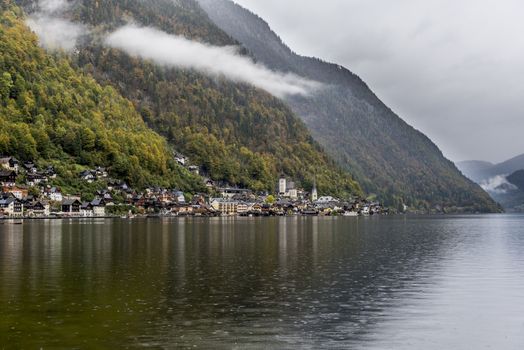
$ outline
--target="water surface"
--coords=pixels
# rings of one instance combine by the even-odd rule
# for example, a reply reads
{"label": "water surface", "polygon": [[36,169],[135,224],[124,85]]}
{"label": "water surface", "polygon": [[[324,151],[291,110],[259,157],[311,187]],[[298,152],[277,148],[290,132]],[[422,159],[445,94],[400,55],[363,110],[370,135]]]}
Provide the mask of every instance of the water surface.
{"label": "water surface", "polygon": [[514,215],[487,216],[356,218],[240,218],[145,220],[38,221],[16,225],[0,224],[0,348],[142,348],[286,349],[524,349],[524,216]]}

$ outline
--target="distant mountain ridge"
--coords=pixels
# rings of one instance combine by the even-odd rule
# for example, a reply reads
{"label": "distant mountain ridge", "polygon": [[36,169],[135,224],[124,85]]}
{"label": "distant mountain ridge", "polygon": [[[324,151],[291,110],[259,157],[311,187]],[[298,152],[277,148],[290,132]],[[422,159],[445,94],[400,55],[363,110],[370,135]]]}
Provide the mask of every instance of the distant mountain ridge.
{"label": "distant mountain ridge", "polygon": [[341,165],[352,172],[367,192],[376,194],[389,205],[398,206],[405,204],[416,208],[457,207],[474,207],[495,210],[496,206],[482,189],[461,174],[452,162],[446,159],[436,145],[427,137],[407,124],[385,105],[379,99],[359,77],[340,65],[323,62],[319,59],[300,56],[291,51],[261,18],[229,0],[197,0],[216,25],[244,46],[254,58],[272,69],[296,74],[325,84],[325,88],[309,97],[290,97],[285,100],[307,125],[313,136]]}
{"label": "distant mountain ridge", "polygon": [[501,163],[495,164],[483,161],[465,161],[457,163],[458,168],[467,176],[479,184],[491,195],[493,199],[500,203],[506,210],[524,212],[524,153]]}
{"label": "distant mountain ridge", "polygon": [[473,160],[467,161],[457,162],[457,167],[468,177],[478,183],[488,180],[493,177],[499,175],[508,175],[524,168],[524,154],[522,154],[506,161],[496,164],[489,163],[489,162]]}

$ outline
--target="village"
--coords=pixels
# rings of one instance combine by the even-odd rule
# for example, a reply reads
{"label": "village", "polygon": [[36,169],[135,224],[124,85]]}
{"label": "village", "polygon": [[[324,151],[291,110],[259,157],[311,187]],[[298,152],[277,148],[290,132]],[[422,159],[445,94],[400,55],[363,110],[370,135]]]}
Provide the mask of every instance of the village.
{"label": "village", "polygon": [[[282,175],[275,187],[275,193],[255,193],[248,189],[234,187],[205,178],[203,180],[208,192],[190,195],[179,190],[153,187],[140,191],[135,190],[122,181],[111,179],[107,170],[101,166],[78,173],[79,180],[88,183],[98,182],[103,183],[105,188],[98,190],[94,199],[89,201],[83,200],[82,195],[62,192],[61,188],[51,185],[58,175],[51,165],[41,170],[32,162],[21,162],[13,157],[1,157],[0,162],[0,183],[2,190],[0,197],[0,219],[59,218],[109,218],[118,217],[127,218],[140,217],[225,216],[287,216],[296,215],[319,216],[364,216],[389,214],[388,209],[377,202],[369,202],[363,199],[341,200],[328,196],[320,196],[315,185],[309,193],[296,186],[294,181]],[[174,157],[180,165],[197,174],[200,170],[197,166],[189,165],[185,157],[178,155]]]}

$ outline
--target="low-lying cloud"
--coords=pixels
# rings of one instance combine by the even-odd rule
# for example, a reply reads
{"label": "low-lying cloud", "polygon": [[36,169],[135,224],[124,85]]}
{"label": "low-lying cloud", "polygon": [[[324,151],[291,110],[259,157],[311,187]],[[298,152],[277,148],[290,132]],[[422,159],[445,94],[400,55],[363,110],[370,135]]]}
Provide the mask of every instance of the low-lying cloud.
{"label": "low-lying cloud", "polygon": [[481,183],[481,187],[486,191],[490,193],[497,194],[504,194],[510,191],[519,189],[515,185],[511,184],[504,175],[498,175],[493,177],[488,180]]}
{"label": "low-lying cloud", "polygon": [[74,49],[79,38],[88,32],[87,28],[83,25],[72,22],[60,17],[63,12],[69,7],[69,3],[64,0],[43,0],[38,3],[39,10],[30,16],[26,21],[28,25],[39,37],[41,45],[46,48],[52,50],[61,49],[69,51]]}
{"label": "low-lying cloud", "polygon": [[129,54],[153,61],[158,64],[195,70],[213,76],[224,76],[231,80],[250,84],[267,91],[278,97],[283,97],[291,95],[308,95],[322,86],[320,83],[308,80],[293,74],[286,74],[273,71],[261,64],[257,64],[247,57],[239,55],[237,47],[218,47],[191,41],[181,36],[171,35],[153,28],[138,27],[133,25],[127,25],[110,34],[104,42],[110,47],[122,50]]}
{"label": "low-lying cloud", "polygon": [[[189,40],[183,37],[169,34],[153,28],[141,27],[133,25],[127,25],[108,35],[104,41],[107,46],[125,51],[129,54],[153,61],[158,64],[186,69],[193,69],[212,76],[223,76],[230,80],[249,84],[265,90],[278,97],[283,97],[291,95],[307,95],[322,87],[320,83],[302,78],[296,75],[272,71],[263,65],[254,62],[248,57],[240,55],[237,47],[221,47],[209,45]],[[38,11],[32,14],[27,20],[27,24],[39,37],[41,45],[47,49],[52,50],[60,49],[68,51],[72,51],[76,46],[80,37],[88,33],[90,29],[82,24],[74,23],[64,18],[64,14],[72,4],[65,0],[40,0],[38,4]]]}

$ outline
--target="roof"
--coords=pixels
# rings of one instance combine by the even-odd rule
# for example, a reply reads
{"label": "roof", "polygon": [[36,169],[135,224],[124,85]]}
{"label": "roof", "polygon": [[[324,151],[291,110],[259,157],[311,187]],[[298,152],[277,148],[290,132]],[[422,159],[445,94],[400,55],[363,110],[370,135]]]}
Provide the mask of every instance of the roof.
{"label": "roof", "polygon": [[16,172],[15,172],[11,170],[4,169],[0,169],[0,176],[5,176],[3,177],[10,176],[16,176]]}
{"label": "roof", "polygon": [[1,199],[0,201],[0,205],[8,205],[15,202],[19,202],[17,201],[19,200],[13,197],[8,197],[10,198]]}
{"label": "roof", "polygon": [[67,199],[62,202],[62,205],[72,205],[76,203],[81,204],[78,200],[74,199]]}
{"label": "roof", "polygon": [[95,199],[90,203],[94,206],[103,206],[105,205],[105,201],[102,199],[99,198]]}
{"label": "roof", "polygon": [[18,160],[16,158],[12,157],[3,157],[1,158],[0,159],[0,164],[4,164],[9,162],[11,161],[17,163],[18,163]]}

